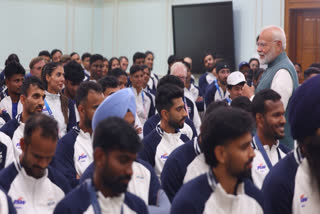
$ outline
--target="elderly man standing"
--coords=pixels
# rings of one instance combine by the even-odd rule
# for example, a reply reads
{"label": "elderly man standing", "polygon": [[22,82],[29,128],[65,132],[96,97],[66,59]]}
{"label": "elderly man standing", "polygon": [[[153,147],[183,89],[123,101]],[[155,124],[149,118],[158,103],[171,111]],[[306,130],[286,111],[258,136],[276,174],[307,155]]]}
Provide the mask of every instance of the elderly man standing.
{"label": "elderly man standing", "polygon": [[[268,26],[263,29],[260,33],[259,38],[257,42],[257,51],[259,55],[261,64],[267,64],[268,67],[264,73],[263,73],[257,88],[256,87],[255,94],[264,89],[272,89],[277,92],[281,95],[281,100],[286,110],[286,119],[288,119],[288,104],[291,97],[294,91],[299,85],[298,78],[293,64],[288,57],[285,52],[286,46],[286,37],[283,29],[277,26]],[[280,142],[289,147],[289,148],[293,148],[293,140],[290,132],[289,123],[286,123],[285,128],[285,137]],[[252,93],[247,95],[253,95],[253,90]]]}

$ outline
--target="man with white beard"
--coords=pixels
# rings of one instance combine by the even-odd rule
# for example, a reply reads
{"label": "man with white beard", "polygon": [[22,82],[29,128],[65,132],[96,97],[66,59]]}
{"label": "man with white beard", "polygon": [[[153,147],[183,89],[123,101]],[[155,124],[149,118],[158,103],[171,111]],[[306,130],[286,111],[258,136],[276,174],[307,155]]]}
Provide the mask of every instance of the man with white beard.
{"label": "man with white beard", "polygon": [[[288,113],[288,107],[287,107],[293,93],[299,84],[297,74],[295,70],[294,66],[286,54],[285,50],[286,48],[286,37],[283,29],[277,26],[269,26],[262,29],[257,42],[257,52],[258,52],[261,64],[266,64],[269,66],[266,70],[262,75],[259,84],[254,93],[258,93],[260,91],[264,89],[272,89],[280,94],[282,102],[286,111],[286,119],[288,119],[287,115]],[[292,149],[293,147],[293,140],[291,136],[290,131],[289,125],[290,124],[286,123],[285,128],[285,138],[280,141],[282,143]],[[253,89],[250,93],[252,94],[248,93],[249,97],[253,95]]]}

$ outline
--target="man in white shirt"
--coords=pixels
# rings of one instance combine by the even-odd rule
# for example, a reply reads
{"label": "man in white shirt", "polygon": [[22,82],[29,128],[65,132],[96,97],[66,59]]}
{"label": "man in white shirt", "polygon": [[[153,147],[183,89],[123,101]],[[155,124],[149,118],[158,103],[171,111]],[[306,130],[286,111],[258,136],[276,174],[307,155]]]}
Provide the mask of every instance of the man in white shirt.
{"label": "man in white shirt", "polygon": [[252,111],[256,121],[257,130],[256,134],[253,139],[252,144],[256,155],[253,161],[252,172],[252,177],[253,181],[258,188],[261,188],[265,177],[273,166],[286,156],[290,149],[283,145],[279,143],[279,139],[282,139],[284,136],[284,128],[286,121],[284,116],[285,112],[281,98],[279,94],[271,89],[264,89],[255,95],[252,104]]}
{"label": "man in white shirt", "polygon": [[20,141],[22,152],[20,159],[11,164],[0,172],[0,184],[12,199],[15,207],[19,214],[52,213],[56,205],[71,189],[64,176],[50,166],[49,165],[55,153],[58,136],[58,124],[53,118],[43,114],[35,114],[28,119],[25,126],[23,139],[22,137]]}
{"label": "man in white shirt", "polygon": [[54,212],[55,214],[80,213],[94,214],[99,213],[103,214],[110,213],[122,213],[126,214],[133,213],[137,213],[141,214],[148,213],[147,208],[143,200],[127,191],[128,184],[133,174],[133,163],[137,157],[137,153],[142,146],[138,137],[133,127],[121,118],[111,117],[100,122],[94,132],[93,146],[94,166],[94,174],[92,178],[83,183],[64,198],[57,206]]}
{"label": "man in white shirt", "polygon": [[206,117],[203,123],[201,133],[201,148],[205,157],[205,161],[210,167],[207,168],[207,172],[184,184],[173,199],[171,213],[186,213],[190,214],[211,213],[229,214],[230,213],[259,213],[263,214],[263,202],[261,193],[248,178],[251,168],[252,161],[255,155],[250,143],[252,139],[251,133],[254,123],[251,116],[246,112],[242,110],[234,108],[218,108]]}

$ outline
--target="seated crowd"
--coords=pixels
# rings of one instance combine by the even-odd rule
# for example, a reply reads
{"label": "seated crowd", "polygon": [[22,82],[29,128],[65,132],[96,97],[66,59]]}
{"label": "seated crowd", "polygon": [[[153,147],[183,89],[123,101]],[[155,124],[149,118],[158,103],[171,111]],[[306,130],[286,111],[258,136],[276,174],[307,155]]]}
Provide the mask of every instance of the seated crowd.
{"label": "seated crowd", "polygon": [[[42,51],[29,63],[30,72],[26,73],[16,54],[10,54],[0,75],[1,82],[0,107],[0,214],[52,213],[57,214],[96,213],[148,213],[152,214],[177,213],[268,213],[317,213],[320,207],[320,110],[320,63],[314,63],[302,73],[300,64],[291,62],[285,52],[286,47],[285,34],[281,28],[274,26],[263,28],[257,39],[257,51],[260,57],[241,62],[235,72],[227,58],[220,53],[205,52],[203,59],[204,70],[197,87],[191,57],[179,58],[173,55],[168,57],[168,74],[159,79],[153,69],[155,55],[150,51],[133,54],[132,66],[128,67],[129,60],[126,56],[107,58],[99,54],[84,53],[81,57],[78,53],[64,54],[60,50]],[[259,66],[266,65],[265,70]]]}

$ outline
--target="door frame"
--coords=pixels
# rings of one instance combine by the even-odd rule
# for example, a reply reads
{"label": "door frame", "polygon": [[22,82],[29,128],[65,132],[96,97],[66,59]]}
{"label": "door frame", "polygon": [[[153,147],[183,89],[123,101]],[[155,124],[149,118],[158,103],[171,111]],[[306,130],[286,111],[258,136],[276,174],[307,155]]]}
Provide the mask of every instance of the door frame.
{"label": "door frame", "polygon": [[295,35],[296,29],[296,20],[297,12],[300,11],[314,9],[320,9],[320,1],[318,0],[285,0],[285,24],[284,29],[286,34],[287,40],[287,53],[289,57],[292,61],[296,61],[296,33]]}

